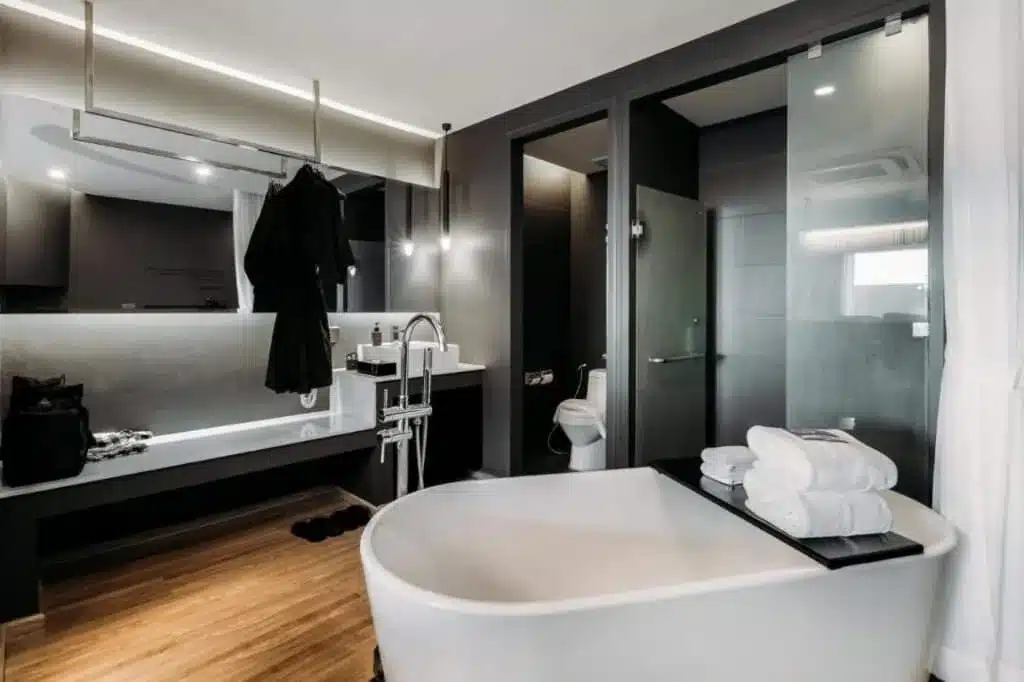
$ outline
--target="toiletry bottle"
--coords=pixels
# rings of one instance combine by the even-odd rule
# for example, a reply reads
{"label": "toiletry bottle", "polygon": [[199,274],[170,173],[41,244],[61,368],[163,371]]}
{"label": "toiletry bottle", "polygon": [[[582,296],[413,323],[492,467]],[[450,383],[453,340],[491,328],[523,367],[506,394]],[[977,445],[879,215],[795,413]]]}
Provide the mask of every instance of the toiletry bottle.
{"label": "toiletry bottle", "polygon": [[371,342],[373,346],[378,347],[382,345],[382,333],[380,328],[379,323],[375,323],[375,324],[371,333]]}
{"label": "toiletry bottle", "polygon": [[396,342],[400,342],[400,327],[397,325],[392,325],[391,332],[391,341]]}

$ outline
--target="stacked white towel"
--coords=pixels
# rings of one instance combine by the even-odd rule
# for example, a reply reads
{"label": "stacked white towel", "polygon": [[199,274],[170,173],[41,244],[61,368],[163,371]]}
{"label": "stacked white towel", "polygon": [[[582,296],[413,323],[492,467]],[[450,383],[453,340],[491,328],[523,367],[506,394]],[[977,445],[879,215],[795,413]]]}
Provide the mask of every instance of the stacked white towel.
{"label": "stacked white towel", "polygon": [[745,476],[754,464],[756,457],[749,447],[741,446],[725,446],[704,449],[701,456],[702,460],[701,471],[703,475],[725,485],[734,486],[742,484]]}
{"label": "stacked white towel", "polygon": [[892,526],[892,514],[885,500],[877,491],[891,489],[897,483],[897,468],[889,458],[840,430],[788,430],[756,426],[748,430],[748,444],[758,460],[744,479],[748,510],[794,537],[802,538],[852,536],[889,532]]}

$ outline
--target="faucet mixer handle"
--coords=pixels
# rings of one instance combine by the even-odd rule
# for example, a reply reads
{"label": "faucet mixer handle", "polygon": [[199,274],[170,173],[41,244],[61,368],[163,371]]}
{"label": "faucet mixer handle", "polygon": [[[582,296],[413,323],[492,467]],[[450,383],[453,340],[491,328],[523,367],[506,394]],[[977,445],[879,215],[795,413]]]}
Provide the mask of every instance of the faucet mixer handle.
{"label": "faucet mixer handle", "polygon": [[428,347],[424,351],[423,377],[422,396],[422,404],[427,405],[431,404],[432,381],[433,349]]}

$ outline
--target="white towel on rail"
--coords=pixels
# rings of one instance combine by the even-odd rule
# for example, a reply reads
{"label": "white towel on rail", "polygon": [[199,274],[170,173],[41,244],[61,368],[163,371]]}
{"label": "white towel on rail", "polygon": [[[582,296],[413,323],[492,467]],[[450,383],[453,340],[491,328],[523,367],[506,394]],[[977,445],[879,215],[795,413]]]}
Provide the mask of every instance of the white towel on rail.
{"label": "white towel on rail", "polygon": [[748,430],[747,440],[759,463],[773,469],[773,475],[785,480],[785,487],[798,491],[862,492],[889,489],[896,485],[898,474],[897,468],[891,459],[845,432],[838,430],[813,429],[788,431],[780,428],[755,426]]}

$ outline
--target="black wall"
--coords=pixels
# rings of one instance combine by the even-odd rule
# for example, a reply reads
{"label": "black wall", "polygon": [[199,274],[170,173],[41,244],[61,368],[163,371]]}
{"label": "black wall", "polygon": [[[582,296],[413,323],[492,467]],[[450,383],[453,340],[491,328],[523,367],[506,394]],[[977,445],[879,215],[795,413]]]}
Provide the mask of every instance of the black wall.
{"label": "black wall", "polygon": [[95,196],[72,192],[70,271],[67,301],[70,311],[117,311],[124,304],[134,305],[137,309],[200,308],[207,298],[214,299],[228,309],[237,309],[237,293],[234,274],[233,218],[231,212]]}
{"label": "black wall", "polygon": [[712,223],[715,258],[716,349],[719,357],[715,367],[715,413],[714,436],[718,444],[744,444],[747,429],[754,425],[786,426],[786,373],[787,127],[786,111],[781,109],[700,130],[700,199],[709,209]]}
{"label": "black wall", "polygon": [[[630,165],[629,123],[630,101],[681,86],[696,88],[756,70],[767,59],[804,50],[810,44],[881,23],[888,14],[925,8],[942,11],[942,0],[851,0],[839,4],[800,0],[454,133],[449,142],[449,163],[453,179],[453,249],[441,274],[441,309],[448,329],[474,360],[488,364],[485,388],[484,468],[500,474],[520,473],[521,434],[510,426],[519,423],[524,363],[520,341],[522,285],[525,273],[522,259],[521,200],[513,180],[522,174],[521,140],[580,119],[609,112],[611,133],[609,160],[609,337],[624,325],[623,295],[628,303],[629,196],[628,176]],[[628,453],[620,452],[625,413],[619,404],[629,396],[623,377],[630,362],[620,349],[609,347],[609,456],[613,466],[628,462]],[[942,83],[938,76],[932,85],[931,142],[932,171],[941,176]],[[942,21],[932,21],[933,64],[943,63]],[[934,225],[941,224],[941,195],[935,193],[932,213]],[[937,381],[941,365],[931,367]]]}
{"label": "black wall", "polygon": [[542,386],[528,387],[524,393],[523,421],[525,460],[533,460],[545,457],[547,452],[547,437],[552,428],[552,418],[558,403],[568,397],[573,389],[571,305],[571,180],[574,172],[528,156],[524,160],[524,203],[523,248],[528,273],[523,284],[523,316],[522,339],[525,371],[554,370],[555,383]]}
{"label": "black wall", "polygon": [[345,226],[350,240],[381,242],[385,241],[385,193],[382,185],[364,189],[348,194],[344,202],[345,212]]}
{"label": "black wall", "polygon": [[661,191],[697,200],[699,192],[699,130],[695,125],[660,102],[643,101],[634,104],[631,114],[631,170],[630,179],[633,186],[642,185]]}
{"label": "black wall", "polygon": [[579,363],[586,363],[589,369],[604,367],[604,355],[606,351],[606,283],[607,249],[606,240],[608,178],[607,171],[586,175],[574,174],[571,183],[571,266],[570,315],[573,371]]}

